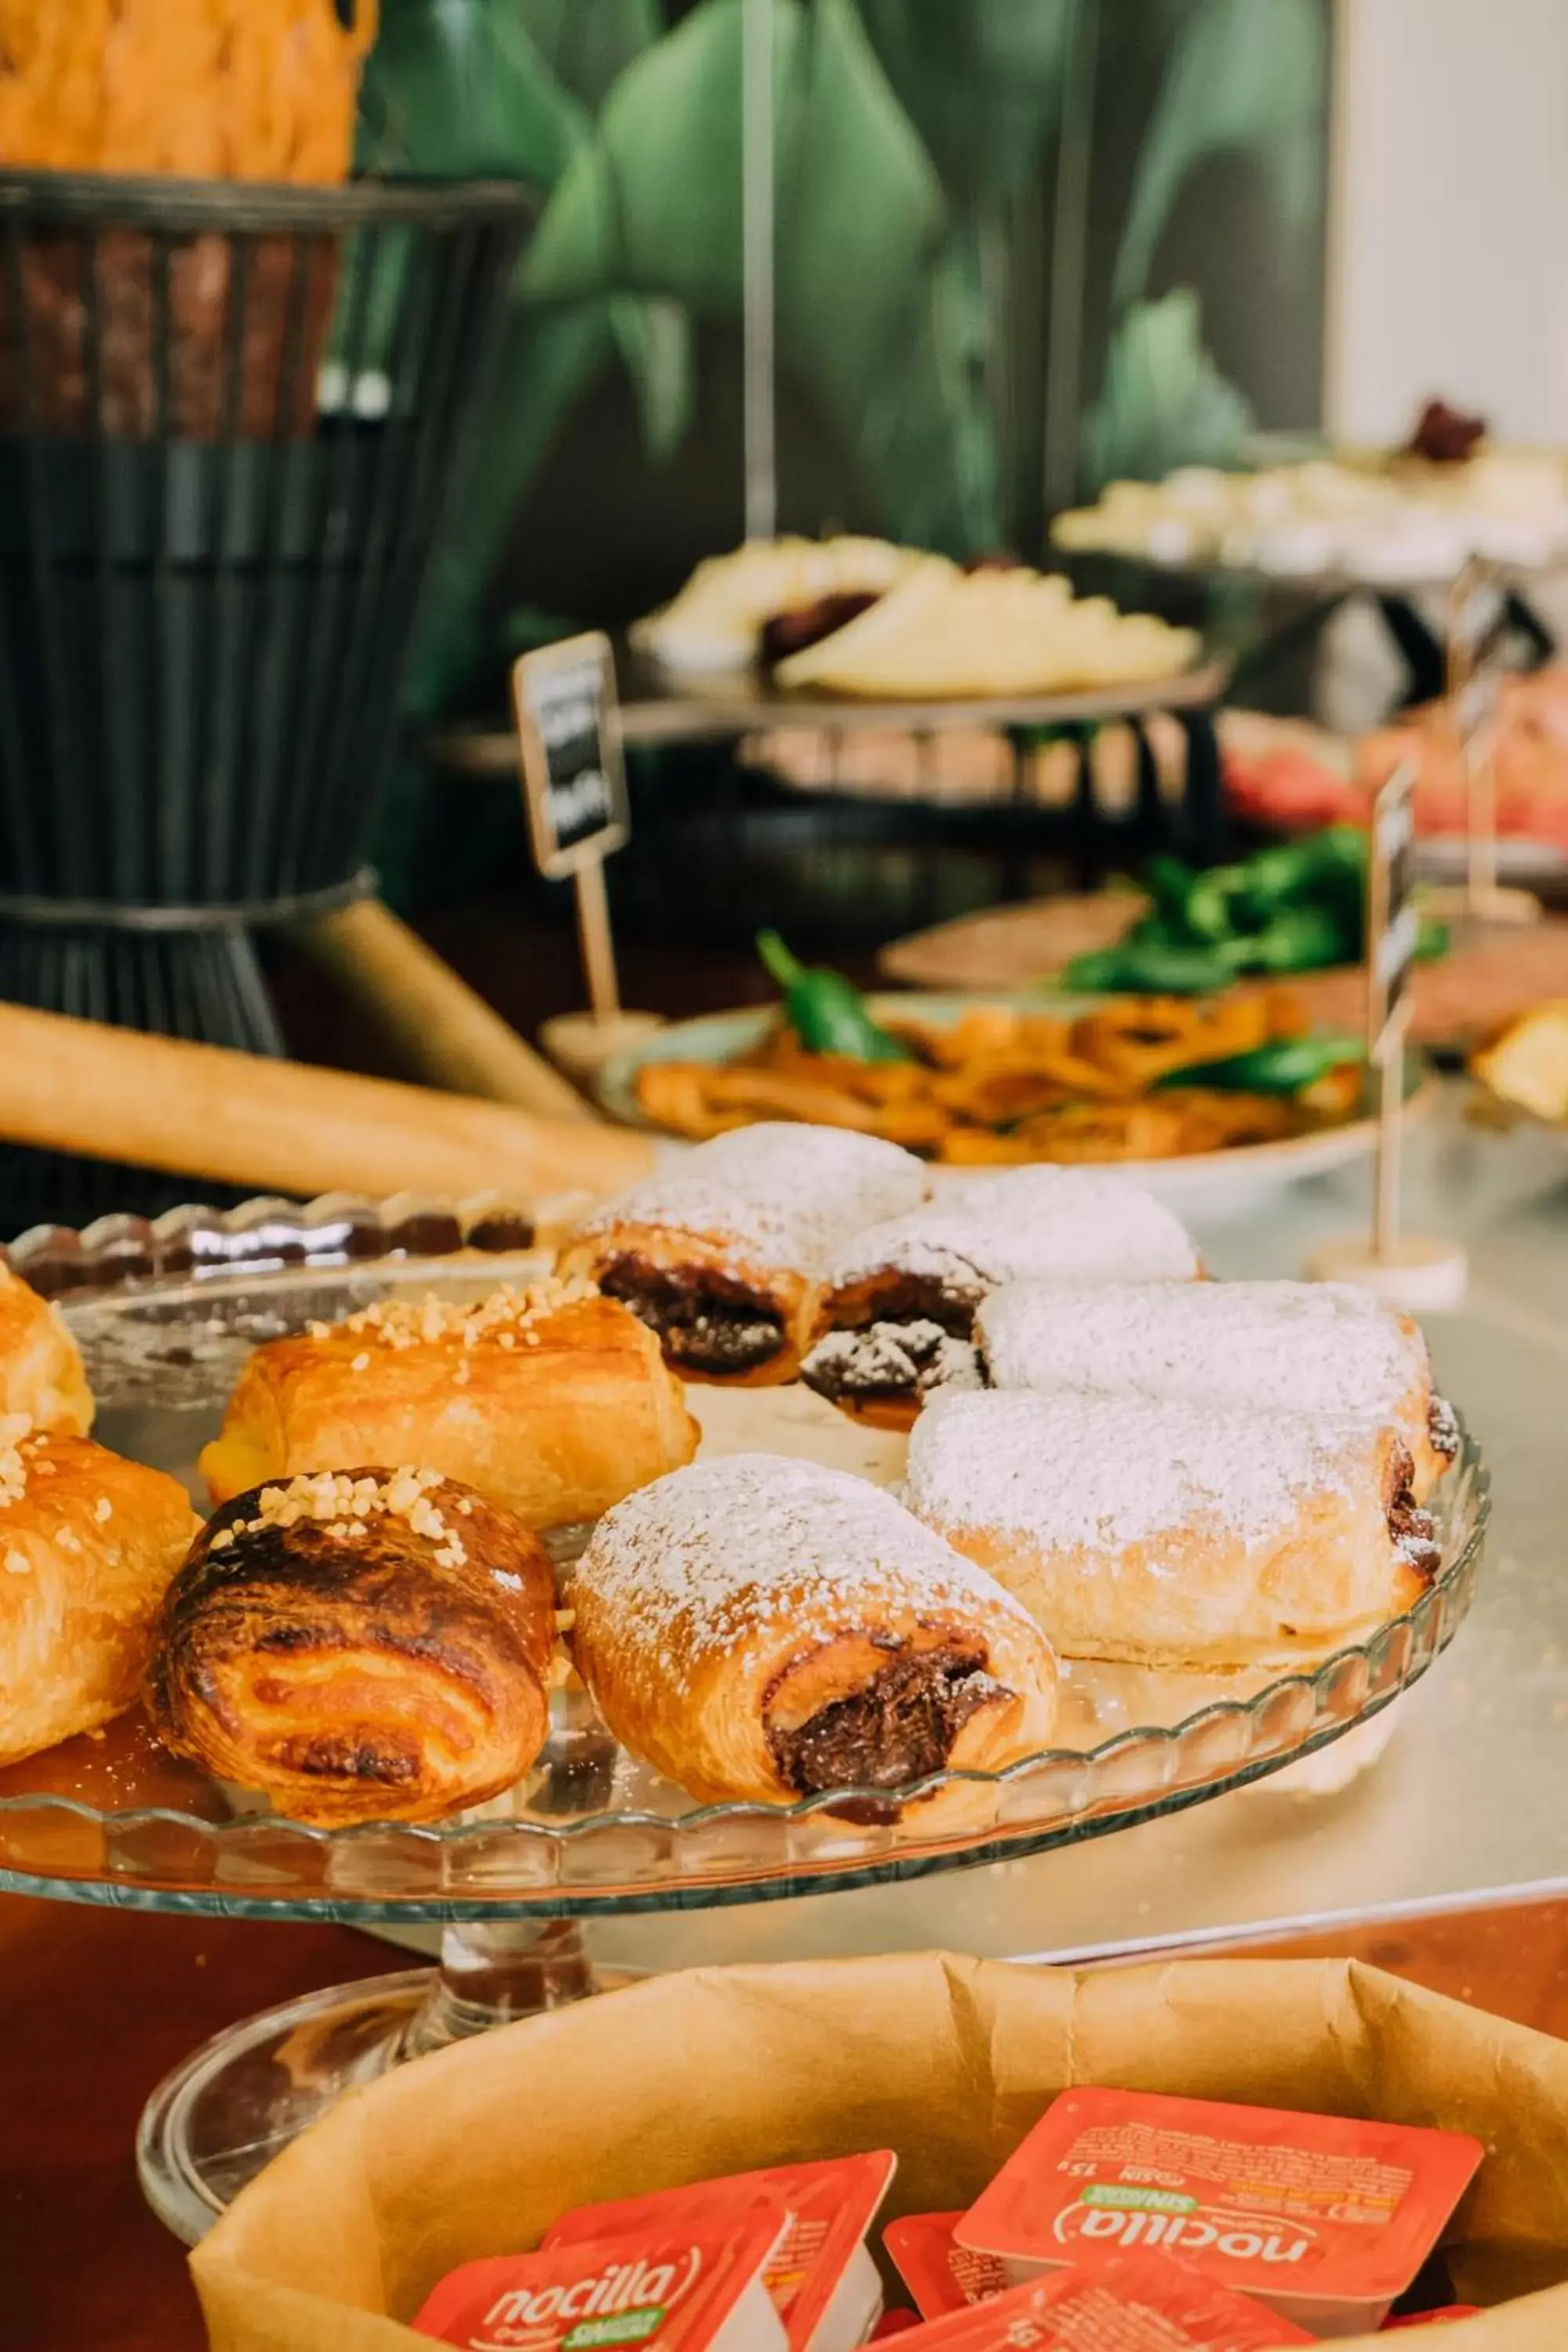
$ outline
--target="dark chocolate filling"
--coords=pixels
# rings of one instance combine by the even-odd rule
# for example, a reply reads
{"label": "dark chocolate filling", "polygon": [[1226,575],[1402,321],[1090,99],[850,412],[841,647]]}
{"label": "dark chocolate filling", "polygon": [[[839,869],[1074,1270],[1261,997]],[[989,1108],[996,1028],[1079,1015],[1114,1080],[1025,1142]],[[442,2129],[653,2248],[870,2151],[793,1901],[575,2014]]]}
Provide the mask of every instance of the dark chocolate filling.
{"label": "dark chocolate filling", "polygon": [[1391,1535],[1403,1559],[1427,1583],[1434,1580],[1441,1565],[1441,1552],[1436,1539],[1435,1523],[1430,1514],[1415,1503],[1407,1480],[1400,1485],[1386,1514]]}
{"label": "dark chocolate filling", "polygon": [[1435,1452],[1451,1463],[1458,1455],[1460,1444],[1460,1433],[1453,1410],[1445,1399],[1434,1394],[1429,1402],[1427,1423],[1429,1442]]}
{"label": "dark chocolate filling", "polygon": [[862,1328],[873,1324],[933,1322],[955,1337],[967,1339],[972,1334],[977,1302],[975,1296],[959,1297],[949,1291],[938,1278],[903,1274],[879,1282],[870,1295],[852,1308],[837,1313],[837,1328]]}
{"label": "dark chocolate filling", "polygon": [[968,1386],[979,1385],[973,1347],[930,1319],[905,1323],[881,1323],[828,1334],[805,1359],[801,1370],[805,1384],[828,1400],[917,1399],[953,1381]]}
{"label": "dark chocolate filling", "polygon": [[1011,1694],[984,1673],[980,1658],[941,1649],[894,1656],[860,1692],[825,1706],[795,1731],[769,1728],[768,1743],[776,1768],[791,1788],[804,1796],[850,1787],[890,1789],[942,1769],[963,1725],[983,1706]]}
{"label": "dark chocolate filling", "polygon": [[702,1266],[685,1269],[658,1267],[637,1255],[615,1258],[598,1276],[600,1291],[625,1303],[659,1336],[667,1360],[697,1371],[742,1373],[769,1362],[784,1347],[784,1322],[775,1306],[736,1279]]}

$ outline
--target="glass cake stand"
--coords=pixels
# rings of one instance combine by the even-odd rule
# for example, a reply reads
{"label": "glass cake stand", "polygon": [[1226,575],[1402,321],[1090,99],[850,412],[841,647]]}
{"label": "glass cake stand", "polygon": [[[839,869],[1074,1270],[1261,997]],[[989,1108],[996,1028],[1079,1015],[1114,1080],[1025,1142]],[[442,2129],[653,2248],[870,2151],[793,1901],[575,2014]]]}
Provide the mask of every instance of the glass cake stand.
{"label": "glass cake stand", "polygon": [[[940,1774],[904,1791],[837,1792],[788,1806],[700,1804],[617,1748],[577,1686],[556,1695],[550,1740],[529,1776],[503,1796],[447,1822],[320,1831],[279,1818],[254,1794],[211,1780],[161,1749],[139,1713],[0,1772],[0,1886],[11,1892],[147,1910],[444,1927],[441,1964],[314,1994],[240,2023],[198,2050],[156,2091],[142,2117],[137,2155],[147,2198],[170,2228],[192,2243],[266,2161],[344,2092],[405,2057],[595,1990],[579,1923],[595,1916],[753,1903],[1023,1856],[1113,1832],[1209,1799],[1304,1759],[1378,1714],[1426,1671],[1463,1622],[1476,1585],[1488,1513],[1488,1476],[1469,1436],[1436,1501],[1443,1567],[1415,1609],[1308,1673],[1184,1676],[1079,1662],[1066,1674],[1057,1746],[999,1774]],[[469,1297],[542,1270],[525,1216],[490,1203],[457,1213],[407,1201],[378,1206],[338,1198],[301,1210],[276,1202],[101,1222],[83,1234],[37,1228],[9,1252],[16,1267],[63,1305],[88,1359],[103,1443],[196,1485],[195,1465],[247,1354],[258,1343],[403,1290]],[[697,1392],[706,1454],[768,1446],[889,1481],[900,1473],[902,1441],[851,1423],[801,1389],[731,1392]],[[584,1530],[566,1530],[553,1546],[566,1586]],[[943,1790],[939,1819],[910,1800]]]}

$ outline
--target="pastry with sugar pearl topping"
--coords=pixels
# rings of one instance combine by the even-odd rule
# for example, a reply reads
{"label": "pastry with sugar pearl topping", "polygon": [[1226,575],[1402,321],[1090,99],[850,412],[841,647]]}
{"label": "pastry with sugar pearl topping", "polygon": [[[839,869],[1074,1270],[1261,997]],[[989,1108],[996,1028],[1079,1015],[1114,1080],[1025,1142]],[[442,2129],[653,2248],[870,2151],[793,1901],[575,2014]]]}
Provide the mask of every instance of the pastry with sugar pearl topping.
{"label": "pastry with sugar pearl topping", "polygon": [[692,1458],[700,1434],[655,1339],[623,1305],[596,1296],[586,1282],[552,1280],[527,1290],[502,1288],[469,1303],[429,1296],[376,1302],[334,1325],[320,1324],[256,1349],[240,1373],[218,1437],[204,1450],[200,1465],[215,1503],[296,1473],[342,1470],[365,1462],[424,1465],[469,1485],[537,1530],[592,1519],[636,1487]]}
{"label": "pastry with sugar pearl topping", "polygon": [[384,1820],[434,1820],[500,1792],[528,1770],[548,1735],[547,1687],[555,1634],[554,1580],[543,1546],[513,1515],[430,1467],[357,1467],[288,1477],[236,1498],[201,1533],[169,1592],[147,1685],[150,1711],[164,1744],[218,1777],[260,1791],[287,1817],[325,1826]]}
{"label": "pastry with sugar pearl topping", "polygon": [[1427,1496],[1458,1452],[1458,1432],[1448,1406],[1434,1394],[1427,1343],[1414,1318],[1369,1290],[1352,1286],[1278,1280],[1202,1284],[1124,1282],[1064,1295],[1057,1286],[1026,1280],[997,1288],[978,1308],[974,1330],[986,1377],[995,1388],[1051,1391],[1094,1391],[1202,1406],[1320,1413],[1394,1425],[1413,1455],[1416,1498]]}
{"label": "pastry with sugar pearl topping", "polygon": [[1047,1747],[1054,1717],[1058,1671],[1050,1645],[1018,1602],[879,1488],[847,1474],[769,1454],[741,1454],[680,1470],[628,1499],[601,1521],[571,1580],[574,1655],[607,1725],[622,1744],[700,1800],[785,1803],[840,1789],[889,1790],[947,1769],[994,1771]]}
{"label": "pastry with sugar pearl topping", "polygon": [[923,1411],[910,1439],[905,1498],[918,1517],[1022,1601],[1062,1654],[1181,1671],[1253,1667],[1295,1669],[1370,1635],[1420,1600],[1441,1564],[1431,1517],[1413,1499],[1411,1455],[1397,1431],[1327,1416],[1215,1409],[1104,1395],[992,1391],[938,1396]]}
{"label": "pastry with sugar pearl topping", "polygon": [[0,1420],[22,1416],[37,1430],[85,1437],[92,1425],[94,1406],[79,1351],[58,1307],[48,1303],[10,1270],[0,1255]]}
{"label": "pastry with sugar pearl topping", "polygon": [[85,1438],[40,1431],[20,1416],[0,1417],[0,1763],[14,1762],[107,1723],[133,1704],[148,1661],[164,1595],[199,1525],[184,1487],[171,1476],[124,1459]]}
{"label": "pastry with sugar pearl topping", "polygon": [[562,1274],[588,1276],[608,1294],[624,1300],[658,1333],[668,1360],[689,1378],[771,1386],[795,1378],[816,1320],[819,1298],[836,1256],[865,1227],[903,1214],[926,1200],[931,1181],[922,1163],[896,1145],[841,1129],[763,1122],[709,1140],[584,1222],[562,1252]]}
{"label": "pastry with sugar pearl topping", "polygon": [[924,1205],[858,1233],[832,1263],[802,1373],[807,1384],[855,1416],[896,1428],[909,1427],[922,1397],[942,1387],[981,1384],[973,1339],[976,1312],[998,1285],[1032,1277],[1057,1286],[1118,1282],[1194,1282],[1202,1270],[1196,1247],[1175,1216],[1153,1196],[1125,1178],[1095,1170],[1041,1167],[1002,1171],[945,1189]]}

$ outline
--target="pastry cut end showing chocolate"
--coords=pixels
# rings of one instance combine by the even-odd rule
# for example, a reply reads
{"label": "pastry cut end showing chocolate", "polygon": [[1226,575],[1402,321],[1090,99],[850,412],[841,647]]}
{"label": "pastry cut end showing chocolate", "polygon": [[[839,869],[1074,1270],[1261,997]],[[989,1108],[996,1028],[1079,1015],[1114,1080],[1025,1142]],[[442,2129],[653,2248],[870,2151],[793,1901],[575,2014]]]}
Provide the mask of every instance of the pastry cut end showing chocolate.
{"label": "pastry cut end showing chocolate", "polygon": [[1461,1436],[1457,1415],[1446,1399],[1434,1394],[1429,1402],[1427,1415],[1427,1435],[1432,1450],[1448,1465],[1457,1458],[1460,1449]]}
{"label": "pastry cut end showing chocolate", "polygon": [[762,1369],[782,1352],[785,1338],[783,1320],[774,1304],[735,1279],[705,1267],[667,1268],[635,1255],[612,1259],[597,1275],[600,1291],[626,1305],[659,1337],[667,1360],[697,1372],[739,1374]]}
{"label": "pastry cut end showing chocolate", "polygon": [[773,1764],[791,1789],[803,1797],[848,1788],[894,1789],[943,1769],[963,1727],[983,1707],[1013,1699],[1013,1693],[988,1674],[979,1655],[941,1648],[897,1654],[859,1689],[826,1704],[793,1729],[770,1724],[767,1736]]}
{"label": "pastry cut end showing chocolate", "polygon": [[1387,1509],[1387,1524],[1399,1559],[1427,1585],[1434,1581],[1441,1566],[1442,1556],[1432,1515],[1417,1504],[1413,1492],[1414,1465],[1408,1453],[1402,1445],[1394,1450],[1393,1488]]}
{"label": "pastry cut end showing chocolate", "polygon": [[954,1337],[935,1321],[922,1320],[905,1324],[879,1322],[861,1329],[832,1331],[817,1343],[802,1365],[802,1380],[817,1393],[834,1403],[886,1399],[916,1400],[942,1388],[976,1389],[984,1385],[974,1344]]}

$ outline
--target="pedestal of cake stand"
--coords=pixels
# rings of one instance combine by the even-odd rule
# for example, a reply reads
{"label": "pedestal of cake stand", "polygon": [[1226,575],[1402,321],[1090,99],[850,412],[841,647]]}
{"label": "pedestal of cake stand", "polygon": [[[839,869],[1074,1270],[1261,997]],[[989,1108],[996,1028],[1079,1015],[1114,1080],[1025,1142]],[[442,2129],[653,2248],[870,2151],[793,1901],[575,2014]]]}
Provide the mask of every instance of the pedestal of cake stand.
{"label": "pedestal of cake stand", "polygon": [[161,2221],[187,2244],[195,2244],[249,2179],[348,2091],[370,2082],[403,2061],[519,2019],[559,2007],[628,1979],[628,1970],[595,1973],[575,1920],[545,1918],[447,1926],[439,1964],[323,1990],[243,2021],[204,2044],[166,2078],[148,2101],[138,2132],[137,2162],[143,2192]]}

